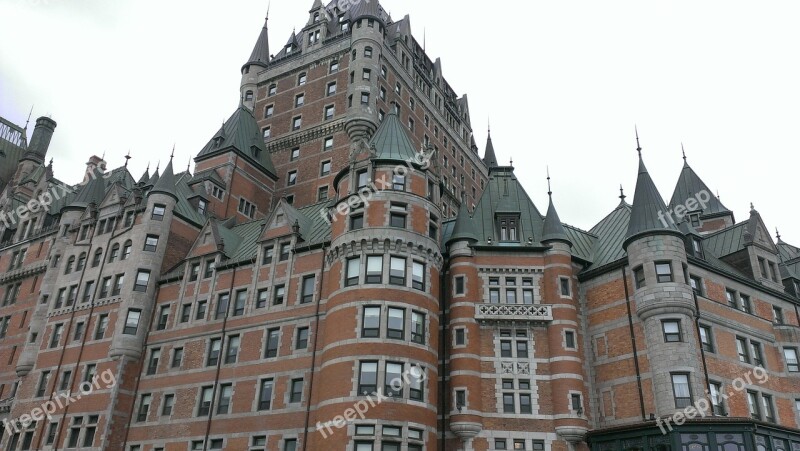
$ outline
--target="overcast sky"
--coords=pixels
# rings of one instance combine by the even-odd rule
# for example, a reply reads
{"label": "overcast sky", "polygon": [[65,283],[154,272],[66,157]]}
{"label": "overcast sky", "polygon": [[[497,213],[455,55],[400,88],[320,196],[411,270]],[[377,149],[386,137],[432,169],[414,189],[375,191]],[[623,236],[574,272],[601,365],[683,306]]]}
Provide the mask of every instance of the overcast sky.
{"label": "overcast sky", "polygon": [[[550,165],[555,199],[562,221],[588,229],[618,204],[619,184],[623,184],[631,202],[637,173],[634,124],[638,125],[645,161],[665,200],[669,201],[682,166],[681,141],[692,166],[740,221],[747,218],[751,200],[773,234],[777,226],[786,241],[800,244],[796,195],[800,142],[800,73],[797,46],[800,41],[800,1],[538,1],[461,2],[421,0],[381,0],[396,21],[409,13],[413,32],[420,41],[425,30],[428,55],[442,58],[444,75],[458,94],[468,93],[473,128],[482,155],[490,116],[494,146],[502,163],[512,158],[519,177],[542,213],[547,209],[546,165]],[[22,125],[32,104],[34,117],[49,115],[59,123],[50,150],[57,178],[76,184],[90,154],[104,154],[114,168],[131,149],[130,170],[137,179],[148,163],[164,165],[175,142],[177,170],[182,170],[238,105],[240,69],[252,50],[268,6],[265,0],[223,2],[124,0],[0,0],[0,116]],[[272,0],[270,19],[271,50],[275,54],[294,28],[303,28],[313,0]]]}

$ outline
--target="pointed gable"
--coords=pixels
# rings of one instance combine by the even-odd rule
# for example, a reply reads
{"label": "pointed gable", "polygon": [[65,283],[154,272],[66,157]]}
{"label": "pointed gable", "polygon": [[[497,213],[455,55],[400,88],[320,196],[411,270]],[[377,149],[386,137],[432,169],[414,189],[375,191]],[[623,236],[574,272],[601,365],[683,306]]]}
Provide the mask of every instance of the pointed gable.
{"label": "pointed gable", "polygon": [[[489,245],[491,240],[491,245],[515,246],[539,245],[540,235],[543,228],[543,217],[515,176],[513,167],[507,166],[493,168],[489,175],[489,180],[473,213],[474,232],[478,238],[477,245]],[[517,241],[501,241],[500,221],[503,217],[516,220],[517,232]]]}
{"label": "pointed gable", "polygon": [[725,207],[698,175],[695,172],[685,160],[684,165],[674,191],[669,206],[672,211],[677,205],[687,205],[687,201],[691,199],[708,199],[705,208],[699,211],[703,217],[712,217],[717,216],[732,215],[731,211]]}
{"label": "pointed gable", "polygon": [[276,173],[256,120],[251,111],[241,104],[228,120],[224,123],[222,138],[218,132],[207,144],[196,157],[194,161],[199,162],[227,152],[234,152],[274,179],[277,179]]}

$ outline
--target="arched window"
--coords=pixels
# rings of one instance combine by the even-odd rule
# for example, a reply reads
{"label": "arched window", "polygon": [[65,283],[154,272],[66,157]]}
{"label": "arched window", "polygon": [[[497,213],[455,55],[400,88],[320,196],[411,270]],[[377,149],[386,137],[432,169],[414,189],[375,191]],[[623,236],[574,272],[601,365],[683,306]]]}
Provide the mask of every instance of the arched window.
{"label": "arched window", "polygon": [[253,91],[249,90],[245,92],[245,101],[252,101],[253,99]]}
{"label": "arched window", "polygon": [[132,242],[131,240],[127,240],[124,245],[123,251],[122,255],[121,260],[125,260],[130,256],[132,247]]}
{"label": "arched window", "polygon": [[75,260],[75,256],[70,256],[67,262],[65,269],[64,274],[68,274],[72,272],[73,267]]}
{"label": "arched window", "polygon": [[76,266],[75,270],[81,270],[84,268],[86,261],[86,254],[87,253],[83,252],[79,255]]}
{"label": "arched window", "polygon": [[108,263],[112,263],[117,259],[119,255],[119,251],[120,247],[119,243],[115,243],[112,247],[108,258]]}
{"label": "arched window", "polygon": [[102,257],[103,250],[102,248],[98,248],[95,253],[94,256],[92,263],[92,267],[96,267],[100,264]]}

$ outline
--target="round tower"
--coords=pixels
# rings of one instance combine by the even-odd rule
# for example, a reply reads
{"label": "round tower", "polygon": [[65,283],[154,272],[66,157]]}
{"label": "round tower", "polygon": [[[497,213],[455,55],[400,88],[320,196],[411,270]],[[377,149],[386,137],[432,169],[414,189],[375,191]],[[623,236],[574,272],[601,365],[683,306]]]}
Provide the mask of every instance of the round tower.
{"label": "round tower", "polygon": [[483,398],[481,390],[481,357],[480,324],[474,320],[476,304],[483,303],[482,293],[475,288],[480,277],[471,245],[478,241],[467,206],[462,204],[451,236],[447,244],[450,259],[445,284],[447,290],[445,296],[449,298],[446,341],[443,348],[448,349],[449,363],[448,374],[450,375],[448,387],[449,391],[443,394],[445,401],[445,414],[449,414],[449,430],[465,443],[469,442],[483,430]]}
{"label": "round tower", "polygon": [[541,243],[549,247],[544,256],[544,302],[552,305],[553,322],[546,329],[551,375],[563,375],[569,377],[554,377],[551,382],[552,410],[556,432],[560,438],[574,445],[580,443],[589,429],[588,418],[588,406],[582,355],[585,350],[579,348],[581,327],[579,315],[580,307],[578,299],[570,249],[572,244],[558,215],[552,199],[552,192],[547,192],[550,198],[548,210],[544,222]]}
{"label": "round tower", "polygon": [[[329,298],[326,303],[325,327],[320,333],[319,380],[341,380],[342,384],[321,384],[314,394],[316,432],[310,435],[308,449],[346,449],[356,438],[356,425],[386,431],[392,428],[409,430],[408,443],[426,444],[426,448],[436,447],[439,330],[438,301],[442,260],[438,239],[440,211],[427,194],[428,174],[425,164],[417,161],[410,141],[396,117],[388,116],[369,144],[375,151],[341,171],[333,182],[338,194],[337,202],[330,210],[332,241],[326,260]],[[350,408],[360,409],[357,420],[335,423]]]}
{"label": "round tower", "polygon": [[384,14],[378,2],[361,2],[350,9],[351,27],[351,48],[348,67],[352,81],[348,86],[348,118],[344,128],[351,140],[356,143],[362,140],[368,140],[377,129],[377,112],[376,103],[379,96],[379,80],[381,76],[381,67],[382,53],[385,29]]}
{"label": "round tower", "polygon": [[[175,206],[178,198],[174,192],[175,182],[171,160],[148,195],[142,222],[132,231],[131,240],[141,245],[133,246],[131,257],[127,260],[130,266],[125,270],[126,280],[122,290],[130,290],[127,295],[123,295],[118,311],[112,342],[109,352],[111,358],[127,357],[137,359],[141,358],[144,341],[153,312],[158,281],[165,253],[169,244],[168,239]],[[157,237],[158,242],[155,251],[142,251],[148,237]]]}
{"label": "round tower", "polygon": [[623,246],[627,252],[629,268],[627,272],[632,284],[637,316],[643,324],[655,403],[655,414],[659,416],[669,415],[688,406],[690,397],[702,397],[704,386],[697,342],[695,337],[694,316],[696,312],[692,289],[683,269],[688,265],[683,236],[676,225],[668,218],[666,205],[657,190],[640,156],[639,172],[628,231]]}

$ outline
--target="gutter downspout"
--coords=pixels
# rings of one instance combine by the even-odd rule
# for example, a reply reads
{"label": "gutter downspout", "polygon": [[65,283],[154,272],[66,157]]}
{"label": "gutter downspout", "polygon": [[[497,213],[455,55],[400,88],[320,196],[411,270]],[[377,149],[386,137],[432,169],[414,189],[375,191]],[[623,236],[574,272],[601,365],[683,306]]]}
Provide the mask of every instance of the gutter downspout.
{"label": "gutter downspout", "polygon": [[314,341],[312,353],[311,371],[309,380],[308,399],[306,410],[304,431],[302,445],[302,450],[306,451],[309,425],[311,404],[316,361],[318,341],[318,337],[320,310],[325,270],[325,257],[327,250],[327,246],[323,246],[320,270],[320,280],[317,292],[317,302],[315,314],[314,335]]}
{"label": "gutter downspout", "polygon": [[647,421],[644,402],[640,368],[638,358],[637,346],[635,336],[631,310],[630,296],[629,293],[626,269],[627,265],[624,265],[621,270],[622,272],[625,294],[629,327],[631,341],[632,345],[633,355],[635,367],[641,414],[643,421]]}

